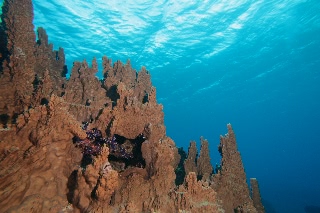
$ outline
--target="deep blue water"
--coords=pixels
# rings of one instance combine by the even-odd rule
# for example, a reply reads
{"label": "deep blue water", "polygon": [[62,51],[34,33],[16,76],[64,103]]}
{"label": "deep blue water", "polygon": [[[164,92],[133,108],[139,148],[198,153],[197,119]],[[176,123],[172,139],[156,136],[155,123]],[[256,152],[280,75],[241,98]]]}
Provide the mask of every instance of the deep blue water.
{"label": "deep blue water", "polygon": [[125,62],[129,57],[134,68],[138,70],[145,65],[152,75],[152,81],[157,89],[157,100],[164,105],[166,134],[175,140],[177,145],[187,148],[190,140],[196,140],[199,144],[199,137],[203,136],[209,140],[212,163],[219,162],[220,158],[218,151],[219,137],[227,132],[226,124],[231,122],[237,137],[238,147],[240,151],[248,178],[256,176],[260,185],[260,190],[268,212],[304,212],[304,205],[320,205],[320,162],[319,158],[320,144],[320,0],[225,0],[181,1],[165,0],[107,1],[97,0],[90,2],[77,0],[67,1],[62,0],[48,1],[34,0],[35,16],[35,27],[44,26],[56,50],[59,46],[64,47],[69,71],[73,61],[86,59],[90,62],[94,56],[100,61],[103,55]]}

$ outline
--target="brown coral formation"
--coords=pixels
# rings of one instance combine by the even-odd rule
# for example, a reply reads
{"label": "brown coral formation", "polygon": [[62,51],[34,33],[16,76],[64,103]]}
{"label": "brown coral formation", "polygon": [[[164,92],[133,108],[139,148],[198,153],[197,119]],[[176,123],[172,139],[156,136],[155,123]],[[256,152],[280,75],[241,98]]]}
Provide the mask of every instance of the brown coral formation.
{"label": "brown coral formation", "polygon": [[5,56],[2,66],[2,74],[0,80],[0,89],[2,93],[0,97],[0,114],[4,113],[11,116],[22,111],[29,106],[32,98],[34,74],[35,58],[34,53],[35,49],[34,47],[35,35],[33,29],[33,13],[29,12],[33,10],[33,6],[31,0],[24,0],[19,2],[20,7],[7,1],[4,1],[2,9],[3,10],[2,19],[3,29],[6,34],[5,41],[7,42],[6,47],[1,55]]}
{"label": "brown coral formation", "polygon": [[0,178],[1,181],[0,186],[1,190],[0,195],[0,204],[2,212],[31,212],[33,208],[38,212],[58,212],[63,206],[67,206],[68,202],[66,199],[66,188],[68,177],[74,169],[76,169],[81,161],[82,154],[70,141],[74,135],[81,137],[85,137],[83,130],[79,126],[77,121],[61,106],[61,99],[52,95],[48,106],[40,106],[29,110],[20,115],[17,120],[17,124],[10,129],[3,129],[0,132],[1,141],[0,146],[1,153],[0,162],[1,169]]}
{"label": "brown coral formation", "polygon": [[[37,90],[41,89],[37,87],[41,87],[40,82],[44,81],[48,81],[52,82],[50,86],[47,91],[42,94],[42,96],[47,96],[41,98],[49,98],[50,94],[54,94],[57,96],[62,96],[65,91],[66,80],[65,75],[67,72],[67,68],[65,64],[65,60],[64,49],[60,47],[58,51],[53,50],[53,44],[48,44],[48,37],[45,30],[41,26],[37,30],[38,35],[38,39],[35,45],[35,55],[36,61],[34,70],[35,74],[35,84]],[[36,82],[39,83],[37,86]]]}
{"label": "brown coral formation", "polygon": [[256,178],[250,178],[251,191],[251,195],[253,202],[254,206],[256,209],[258,213],[264,213],[265,211],[263,204],[262,204],[260,192],[258,182]]}
{"label": "brown coral formation", "polygon": [[197,173],[191,172],[186,176],[184,185],[180,185],[178,189],[173,191],[171,197],[173,197],[175,201],[175,210],[169,212],[184,212],[182,211],[191,212],[210,212],[221,213],[225,212],[221,206],[219,201],[218,201],[216,192],[206,183],[208,182],[198,181],[196,174]]}
{"label": "brown coral formation", "polygon": [[[107,57],[103,57],[103,69],[104,79],[96,79],[97,65],[95,58],[90,68],[86,61],[74,63],[70,79],[65,78],[66,71],[64,51],[61,47],[58,51],[53,50],[53,45],[48,43],[48,36],[43,28],[38,28],[38,38],[36,42],[32,23],[33,13],[31,0],[4,0],[0,40],[7,46],[0,48],[2,66],[0,76],[0,207],[2,212],[231,212],[237,208],[243,212],[255,212],[249,192],[240,156],[237,150],[234,135],[230,125],[228,136],[221,138],[220,151],[222,155],[222,170],[217,174],[212,175],[208,145],[208,141],[201,138],[201,149],[198,159],[195,141],[191,143],[187,160],[184,164],[186,176],[182,184],[177,187],[175,171],[180,163],[180,156],[173,140],[166,136],[162,106],[156,102],[156,90],[152,86],[149,72],[143,67],[138,73],[132,68],[129,60],[125,65],[118,61],[113,64]],[[130,154],[129,158],[116,153],[113,145],[104,144],[100,152],[95,155],[86,154],[75,145],[76,141],[89,141],[87,129],[100,129],[104,138],[115,136],[117,145]]]}
{"label": "brown coral formation", "polygon": [[219,199],[223,200],[223,208],[228,212],[238,211],[239,212],[256,212],[249,194],[249,190],[248,186],[246,182],[246,176],[242,162],[240,154],[237,149],[235,135],[232,128],[230,124],[228,124],[228,132],[225,136],[221,136],[220,139],[219,151],[222,157],[221,164],[221,169],[213,178],[213,187],[218,194]]}
{"label": "brown coral formation", "polygon": [[210,162],[209,148],[209,144],[207,140],[202,137],[200,139],[201,143],[200,154],[197,160],[197,172],[198,176],[200,176],[202,180],[209,181],[210,179],[211,174],[213,173],[213,169]]}
{"label": "brown coral formation", "polygon": [[210,177],[213,172],[213,168],[210,161],[209,148],[209,144],[207,140],[202,137],[200,138],[201,146],[200,150],[200,154],[199,157],[197,153],[196,142],[191,140],[190,145],[188,151],[188,156],[186,160],[184,162],[184,169],[186,174],[191,173],[189,172],[194,172],[198,178],[204,181],[210,181]]}
{"label": "brown coral formation", "polygon": [[189,146],[187,159],[186,159],[184,163],[184,167],[186,174],[190,173],[191,172],[195,172],[197,175],[197,164],[196,166],[197,152],[196,143],[195,141],[191,141]]}

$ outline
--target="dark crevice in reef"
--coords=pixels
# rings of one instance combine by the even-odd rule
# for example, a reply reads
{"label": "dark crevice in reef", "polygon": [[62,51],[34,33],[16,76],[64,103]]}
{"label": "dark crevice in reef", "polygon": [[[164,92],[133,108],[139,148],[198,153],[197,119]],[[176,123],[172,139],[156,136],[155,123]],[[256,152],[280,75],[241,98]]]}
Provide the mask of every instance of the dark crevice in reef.
{"label": "dark crevice in reef", "polygon": [[81,168],[85,169],[87,166],[93,163],[93,159],[91,155],[87,154],[83,154],[80,166],[81,166]]}
{"label": "dark crevice in reef", "polygon": [[144,168],[146,164],[144,159],[142,156],[141,148],[142,144],[145,140],[144,136],[143,135],[139,135],[134,139],[128,139],[124,137],[119,135],[115,135],[116,141],[123,149],[127,155],[125,158],[121,152],[114,152],[110,151],[110,155],[109,155],[108,159],[113,168],[118,171],[122,171],[127,168],[131,167],[135,167]]}
{"label": "dark crevice in reef", "polygon": [[37,91],[40,84],[42,83],[39,78],[37,74],[35,74],[34,81],[32,82],[33,86],[33,92],[35,95]]}
{"label": "dark crevice in reef", "polygon": [[187,158],[187,154],[183,149],[181,146],[179,149],[178,147],[178,153],[180,156],[180,160],[178,165],[176,169],[175,170],[176,177],[175,182],[176,185],[180,185],[183,184],[184,180],[186,174],[184,166],[184,163]]}
{"label": "dark crevice in reef", "polygon": [[68,178],[67,185],[68,191],[66,195],[67,197],[67,199],[69,203],[73,203],[73,201],[74,193],[77,187],[77,182],[78,170],[74,170],[70,175]]}
{"label": "dark crevice in reef", "polygon": [[6,128],[9,121],[10,116],[7,114],[1,114],[0,117],[0,123],[4,126],[2,127]]}
{"label": "dark crevice in reef", "polygon": [[143,98],[142,103],[144,104],[148,102],[149,102],[149,95],[150,94],[146,93]]}
{"label": "dark crevice in reef", "polygon": [[108,89],[106,93],[107,97],[109,97],[111,99],[112,103],[112,107],[116,106],[117,101],[120,97],[120,96],[117,91],[117,87],[118,86],[114,85],[112,86]]}
{"label": "dark crevice in reef", "polygon": [[106,133],[106,135],[110,135],[111,133],[111,129],[114,119],[113,117],[110,122],[108,124],[105,131]]}
{"label": "dark crevice in reef", "polygon": [[93,119],[91,120],[98,120],[99,118],[102,114],[103,113],[103,109],[99,109],[99,110],[96,117]]}
{"label": "dark crevice in reef", "polygon": [[118,171],[122,171],[130,167],[135,167],[144,168],[146,164],[144,159],[142,156],[141,147],[146,138],[143,134],[139,134],[135,139],[129,139],[123,136],[116,134],[111,137],[104,138],[101,133],[101,131],[95,128],[88,130],[87,127],[90,122],[83,122],[82,128],[86,130],[87,137],[85,139],[81,139],[77,136],[73,137],[73,142],[77,148],[82,149],[83,156],[81,162],[81,166],[84,170],[88,165],[93,163],[94,156],[97,156],[101,154],[102,147],[106,145],[109,149],[109,154],[108,159],[113,169]]}
{"label": "dark crevice in reef", "polygon": [[49,100],[45,98],[42,98],[40,102],[40,105],[48,105],[49,104]]}
{"label": "dark crevice in reef", "polygon": [[6,29],[6,25],[4,19],[4,13],[6,13],[7,9],[4,7],[2,7],[1,21],[0,26],[0,74],[4,73],[3,72],[3,67],[2,65],[4,60],[8,58],[9,54],[9,52],[7,48],[8,41],[7,40]]}
{"label": "dark crevice in reef", "polygon": [[[66,77],[67,73],[68,75],[68,69],[66,64],[65,66],[64,64],[63,69],[61,73],[61,77]],[[61,87],[64,88],[64,85]]]}
{"label": "dark crevice in reef", "polygon": [[115,197],[116,193],[114,191],[111,196],[111,198],[109,204],[109,205],[114,206],[115,204]]}
{"label": "dark crevice in reef", "polygon": [[91,198],[97,201],[98,199],[97,191],[98,187],[100,181],[98,179],[98,182],[93,189],[91,193]]}
{"label": "dark crevice in reef", "polygon": [[11,119],[13,120],[11,120],[12,124],[16,124],[17,123],[17,119],[19,115],[18,113],[14,113]]}

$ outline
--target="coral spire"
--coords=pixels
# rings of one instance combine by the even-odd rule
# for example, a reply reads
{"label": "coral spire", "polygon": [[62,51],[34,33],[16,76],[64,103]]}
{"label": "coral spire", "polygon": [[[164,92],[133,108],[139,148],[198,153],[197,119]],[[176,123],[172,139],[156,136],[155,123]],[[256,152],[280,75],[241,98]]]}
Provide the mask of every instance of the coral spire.
{"label": "coral spire", "polygon": [[0,89],[1,93],[0,98],[0,114],[8,113],[10,115],[21,112],[30,105],[31,98],[33,90],[34,70],[35,61],[34,50],[35,37],[33,21],[33,6],[31,0],[19,0],[21,1],[13,0],[11,1],[5,0],[2,7],[3,13],[1,17],[2,19],[2,27],[5,33],[5,39],[7,43],[2,66],[2,76],[0,80]]}
{"label": "coral spire", "polygon": [[195,172],[197,174],[196,160],[197,156],[197,152],[196,143],[195,141],[191,141],[189,146],[187,159],[185,160],[184,165],[185,171],[187,176],[189,172]]}
{"label": "coral spire", "polygon": [[202,180],[207,181],[209,181],[210,175],[211,175],[213,170],[212,166],[210,162],[209,148],[209,144],[207,140],[202,137],[200,138],[201,142],[201,145],[200,154],[197,160],[197,164],[198,176],[200,176]]}
{"label": "coral spire", "polygon": [[219,151],[222,157],[221,164],[221,172],[215,175],[213,180],[214,184],[214,188],[217,192],[219,198],[224,202],[223,206],[226,212],[233,212],[237,209],[243,209],[243,205],[247,206],[244,208],[252,208],[254,209],[252,201],[250,197],[248,185],[246,181],[246,176],[240,154],[237,148],[236,139],[231,124],[227,124],[228,132],[225,136],[220,136],[220,140]]}
{"label": "coral spire", "polygon": [[265,211],[264,207],[261,200],[260,192],[258,182],[256,178],[250,178],[251,191],[251,195],[253,202],[254,205],[257,210],[258,213],[264,213]]}

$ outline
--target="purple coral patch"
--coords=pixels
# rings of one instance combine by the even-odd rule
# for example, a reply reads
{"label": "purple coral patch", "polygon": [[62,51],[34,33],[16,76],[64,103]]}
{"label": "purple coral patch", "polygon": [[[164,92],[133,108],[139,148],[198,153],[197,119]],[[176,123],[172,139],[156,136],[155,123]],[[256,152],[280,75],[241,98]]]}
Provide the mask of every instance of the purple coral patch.
{"label": "purple coral patch", "polygon": [[108,147],[109,147],[110,154],[112,154],[118,157],[128,159],[133,157],[132,153],[130,153],[118,143],[115,136],[103,138],[101,131],[96,128],[93,128],[89,130],[87,130],[88,124],[88,122],[84,122],[82,126],[83,129],[86,130],[87,137],[85,139],[81,139],[77,137],[74,138],[74,142],[76,146],[82,149],[82,153],[86,155],[91,155],[95,156],[100,154],[103,146],[104,144]]}

